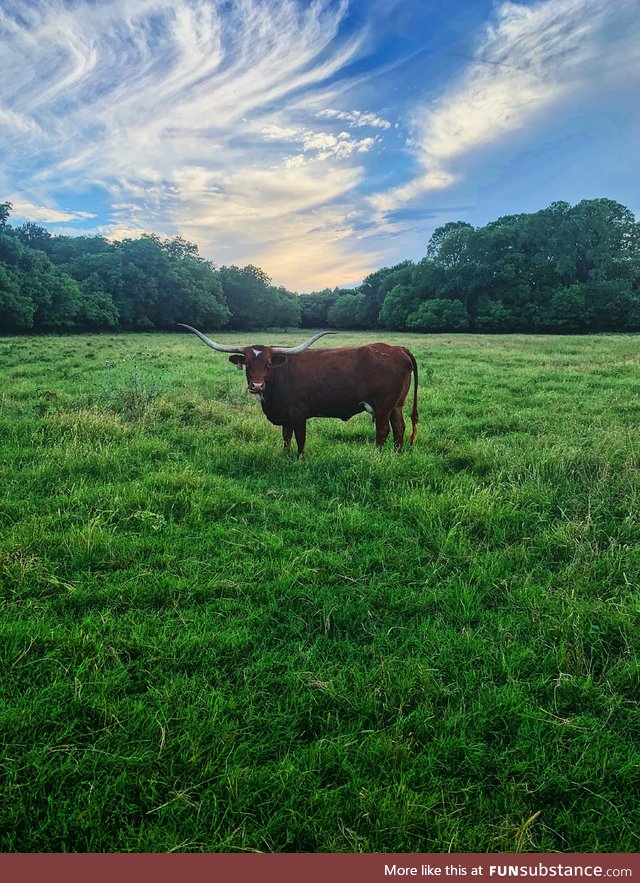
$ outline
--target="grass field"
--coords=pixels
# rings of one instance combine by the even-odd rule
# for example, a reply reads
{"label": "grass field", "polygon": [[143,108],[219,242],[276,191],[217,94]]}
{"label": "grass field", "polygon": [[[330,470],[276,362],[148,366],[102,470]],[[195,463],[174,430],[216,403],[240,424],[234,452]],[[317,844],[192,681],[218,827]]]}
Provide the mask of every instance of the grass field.
{"label": "grass field", "polygon": [[[283,455],[280,429],[269,425],[229,361],[187,334],[0,339],[0,580],[2,587],[0,738],[2,742],[1,851],[638,851],[640,847],[640,431],[640,337],[433,336],[384,335],[413,349],[421,372],[419,434],[412,454],[374,449],[371,419],[310,421],[305,460]],[[363,334],[332,337],[330,346],[376,339]],[[302,332],[250,341],[295,343]]]}

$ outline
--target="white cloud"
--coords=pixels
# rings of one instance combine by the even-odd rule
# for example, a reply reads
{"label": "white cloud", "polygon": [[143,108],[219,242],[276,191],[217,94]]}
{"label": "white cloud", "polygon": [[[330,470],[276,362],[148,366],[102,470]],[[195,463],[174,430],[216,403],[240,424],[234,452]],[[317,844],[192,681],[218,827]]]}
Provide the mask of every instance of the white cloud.
{"label": "white cloud", "polygon": [[303,140],[303,148],[304,152],[317,151],[317,158],[324,161],[330,158],[345,159],[355,154],[367,153],[375,143],[375,138],[353,139],[348,133],[342,132],[335,136],[329,133],[307,133]]}
{"label": "white cloud", "polygon": [[286,168],[295,168],[304,165],[306,161],[305,157],[301,154],[297,154],[284,159],[282,165]]}
{"label": "white cloud", "polygon": [[38,205],[15,195],[9,196],[8,201],[12,203],[12,217],[22,219],[34,222],[49,223],[61,223],[94,218],[96,215],[82,211],[66,211],[46,206]]}
{"label": "white cloud", "polygon": [[333,109],[326,109],[318,113],[318,117],[322,119],[334,119],[348,122],[353,127],[362,127],[366,126],[385,130],[391,128],[391,123],[373,113],[360,111],[356,110],[352,111],[340,111]]}
{"label": "white cloud", "polygon": [[142,228],[113,225],[108,226],[110,227],[102,228],[98,228],[96,232],[105,236],[105,238],[116,241],[121,241],[125,239],[140,239],[146,231]]}
{"label": "white cloud", "polygon": [[261,133],[266,140],[278,142],[299,141],[304,130],[297,128],[285,128],[272,124],[262,126]]}
{"label": "white cloud", "polygon": [[614,5],[602,0],[547,0],[531,7],[507,1],[499,8],[496,22],[487,27],[471,63],[440,97],[415,109],[413,142],[422,171],[412,181],[372,198],[371,203],[382,213],[407,202],[423,193],[448,187],[461,178],[460,161],[482,146],[503,142],[515,133],[524,130],[545,113],[570,98],[585,96],[613,78],[630,76],[638,80],[640,72],[640,23],[637,15],[630,15],[636,0],[622,0]]}
{"label": "white cloud", "polygon": [[[314,131],[303,127],[293,128],[284,128],[273,123],[262,127],[261,134],[267,141],[285,143],[296,143],[300,144],[304,153],[313,153],[319,159],[325,161],[330,158],[344,159],[356,154],[368,152],[376,142],[375,138],[354,139],[348,132],[339,132],[336,136],[332,133],[321,131]],[[303,165],[304,159],[297,158],[294,164]],[[291,158],[286,158],[285,165],[291,165]]]}
{"label": "white cloud", "polygon": [[5,136],[7,131],[24,135],[40,136],[43,134],[40,128],[34,120],[28,116],[22,113],[16,112],[5,107],[0,106],[0,126],[5,132]]}

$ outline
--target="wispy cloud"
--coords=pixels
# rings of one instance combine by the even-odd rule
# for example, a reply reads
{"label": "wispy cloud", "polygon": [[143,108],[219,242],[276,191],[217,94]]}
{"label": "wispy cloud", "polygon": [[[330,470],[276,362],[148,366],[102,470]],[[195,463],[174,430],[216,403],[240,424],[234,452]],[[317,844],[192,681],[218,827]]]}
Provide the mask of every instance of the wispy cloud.
{"label": "wispy cloud", "polygon": [[498,9],[496,21],[487,27],[470,62],[454,82],[436,99],[416,107],[413,122],[414,133],[409,145],[418,159],[420,171],[412,180],[385,193],[375,195],[371,201],[380,212],[389,211],[426,192],[448,188],[464,175],[463,159],[486,145],[497,144],[524,130],[566,99],[583,97],[620,77],[640,79],[640,21],[635,0],[620,0],[615,5],[603,0],[548,0],[532,6],[506,2]]}
{"label": "wispy cloud", "polygon": [[19,196],[9,194],[8,200],[12,205],[12,213],[20,217],[28,218],[30,221],[52,224],[56,224],[68,222],[96,218],[95,214],[82,211],[66,211],[55,208],[39,205],[24,199]]}
{"label": "wispy cloud", "polygon": [[326,109],[318,112],[318,117],[322,119],[334,119],[346,122],[352,127],[371,127],[385,130],[391,128],[391,123],[373,113],[364,112],[356,110],[350,111],[340,111],[333,109]]}
{"label": "wispy cloud", "polygon": [[[18,212],[42,221],[69,220],[81,213],[33,211],[30,201],[50,204],[50,192],[77,189],[79,181],[106,189],[112,204],[111,222],[100,227],[101,232],[135,233],[144,229],[191,235],[208,255],[221,262],[275,253],[278,241],[287,240],[298,251],[313,238],[320,254],[328,234],[318,230],[315,213],[332,199],[337,217],[345,195],[362,180],[363,172],[352,160],[373,149],[375,137],[354,138],[349,132],[327,131],[310,119],[303,125],[278,126],[271,121],[289,117],[297,96],[323,86],[358,55],[365,32],[343,34],[340,27],[347,8],[347,0],[317,0],[307,5],[288,0],[276,4],[261,0],[235,0],[224,4],[194,0],[142,0],[134,4],[118,0],[102,3],[35,2],[30,5],[10,0],[0,18],[4,73],[0,96],[0,119],[12,132],[5,149],[5,169],[18,168],[29,137],[30,174]],[[305,283],[302,260],[289,273],[276,264],[265,267],[288,284]],[[299,157],[291,156],[291,143],[299,146]]]}

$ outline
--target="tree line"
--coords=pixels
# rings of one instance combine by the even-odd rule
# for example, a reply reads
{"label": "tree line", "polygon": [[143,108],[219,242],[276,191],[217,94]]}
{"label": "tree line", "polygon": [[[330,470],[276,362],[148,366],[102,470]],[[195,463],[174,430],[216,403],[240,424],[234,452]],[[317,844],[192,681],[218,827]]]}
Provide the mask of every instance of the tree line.
{"label": "tree line", "polygon": [[253,266],[217,268],[198,254],[197,246],[179,237],[164,240],[155,235],[145,234],[139,239],[111,241],[101,236],[53,236],[43,227],[29,222],[15,229],[7,223],[11,207],[8,202],[0,205],[0,333],[123,330],[141,331],[174,330],[180,321],[210,329],[263,327],[267,325],[298,326],[300,321],[299,296],[281,287],[276,287],[262,270]]}
{"label": "tree line", "polygon": [[572,206],[560,201],[537,213],[506,216],[477,229],[461,220],[439,227],[428,242],[425,258],[378,269],[354,289],[334,288],[301,295],[273,285],[271,279],[258,267],[216,266],[199,255],[197,247],[179,237],[164,240],[151,233],[135,240],[111,241],[101,236],[55,236],[38,224],[9,225],[11,203],[0,203],[0,333],[123,330],[173,330],[179,321],[211,330],[274,327],[331,327],[341,329],[387,329],[432,332],[574,332],[640,330],[640,227],[630,210],[610,199],[593,199]]}

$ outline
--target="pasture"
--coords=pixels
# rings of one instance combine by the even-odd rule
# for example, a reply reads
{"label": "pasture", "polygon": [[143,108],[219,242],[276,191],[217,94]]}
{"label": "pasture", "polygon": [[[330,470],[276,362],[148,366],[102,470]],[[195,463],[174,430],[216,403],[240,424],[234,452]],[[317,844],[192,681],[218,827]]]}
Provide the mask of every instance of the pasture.
{"label": "pasture", "polygon": [[[370,417],[309,422],[305,460],[284,456],[280,430],[267,423],[239,372],[190,334],[0,338],[0,580],[2,591],[0,738],[2,742],[1,851],[638,851],[640,847],[640,471],[640,336],[583,337],[373,334],[328,337],[329,346],[383,339],[411,347],[420,368],[420,423],[414,452],[377,451]],[[310,332],[213,336],[224,342],[298,343]]]}

